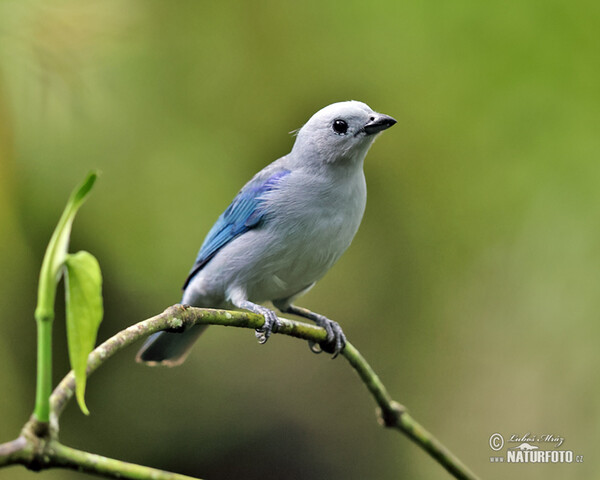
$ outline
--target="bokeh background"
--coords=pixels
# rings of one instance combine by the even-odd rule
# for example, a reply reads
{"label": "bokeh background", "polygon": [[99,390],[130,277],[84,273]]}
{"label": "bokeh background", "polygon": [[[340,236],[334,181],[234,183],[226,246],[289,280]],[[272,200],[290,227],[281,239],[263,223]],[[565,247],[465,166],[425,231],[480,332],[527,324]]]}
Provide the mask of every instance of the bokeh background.
{"label": "bokeh background", "polygon": [[[591,479],[598,471],[600,256],[600,64],[598,60],[600,3],[525,0],[501,2],[460,1],[230,2],[134,0],[2,0],[0,10],[0,442],[14,438],[33,408],[35,347],[34,309],[37,277],[44,248],[71,189],[93,168],[103,173],[74,226],[72,250],[87,249],[97,256],[103,269],[106,316],[99,333],[100,340],[179,301],[181,286],[204,235],[240,187],[259,169],[290,150],[294,131],[318,109],[337,100],[358,99],[399,121],[374,144],[365,165],[370,197],[362,227],[349,251],[301,304],[338,320],[396,398],[482,478]],[[119,354],[89,381],[87,418],[72,404],[62,417],[61,438],[66,444],[118,458],[210,479],[345,479],[450,478],[446,472],[406,438],[377,426],[372,399],[344,360],[312,355],[304,343],[283,336],[258,347],[252,331],[212,327],[186,363],[177,369],[151,369],[134,363],[134,349]],[[585,457],[581,465],[491,465],[488,437],[494,433],[562,435],[565,448]],[[59,470],[35,474],[16,466],[0,472],[0,479],[76,479],[88,476]],[[55,374],[57,382],[68,369],[63,321],[57,321],[55,335]]]}

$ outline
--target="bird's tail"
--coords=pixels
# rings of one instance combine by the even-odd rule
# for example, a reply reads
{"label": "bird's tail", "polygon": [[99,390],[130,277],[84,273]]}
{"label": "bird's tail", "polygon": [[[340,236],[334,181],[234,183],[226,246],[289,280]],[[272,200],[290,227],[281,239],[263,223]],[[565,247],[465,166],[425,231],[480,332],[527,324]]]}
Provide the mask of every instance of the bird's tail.
{"label": "bird's tail", "polygon": [[136,357],[136,361],[145,363],[151,366],[161,365],[170,367],[179,365],[185,361],[193,345],[198,338],[207,327],[206,325],[196,325],[181,333],[175,333],[163,331],[154,334],[149,337],[139,351]]}

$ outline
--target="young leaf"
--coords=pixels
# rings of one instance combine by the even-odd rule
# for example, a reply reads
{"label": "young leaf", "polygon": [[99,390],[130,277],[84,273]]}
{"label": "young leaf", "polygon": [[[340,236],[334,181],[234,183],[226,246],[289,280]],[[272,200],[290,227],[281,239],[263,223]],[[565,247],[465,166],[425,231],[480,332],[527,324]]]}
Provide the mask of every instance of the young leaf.
{"label": "young leaf", "polygon": [[38,290],[38,302],[35,315],[37,319],[43,320],[47,319],[52,320],[54,313],[54,303],[56,292],[56,287],[67,252],[73,220],[79,208],[83,203],[91,189],[97,177],[97,173],[91,171],[85,179],[72,193],[54,231],[46,250],[41,269]]}
{"label": "young leaf", "polygon": [[103,307],[101,289],[102,279],[99,264],[95,257],[86,251],[81,251],[74,254],[67,254],[65,261],[66,270],[65,279],[67,337],[70,362],[75,375],[76,385],[76,398],[83,413],[87,415],[89,412],[85,404],[84,397],[86,381],[86,370],[88,355],[94,348],[97,332],[103,316]]}

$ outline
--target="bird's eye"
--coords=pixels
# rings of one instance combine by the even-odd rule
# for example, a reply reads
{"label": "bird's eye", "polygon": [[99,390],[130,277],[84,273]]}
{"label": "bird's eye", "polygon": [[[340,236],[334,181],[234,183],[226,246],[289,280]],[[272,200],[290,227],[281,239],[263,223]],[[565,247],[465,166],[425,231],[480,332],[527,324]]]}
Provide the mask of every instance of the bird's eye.
{"label": "bird's eye", "polygon": [[333,123],[333,129],[335,133],[342,135],[346,134],[348,129],[348,125],[345,121],[340,119],[336,119]]}

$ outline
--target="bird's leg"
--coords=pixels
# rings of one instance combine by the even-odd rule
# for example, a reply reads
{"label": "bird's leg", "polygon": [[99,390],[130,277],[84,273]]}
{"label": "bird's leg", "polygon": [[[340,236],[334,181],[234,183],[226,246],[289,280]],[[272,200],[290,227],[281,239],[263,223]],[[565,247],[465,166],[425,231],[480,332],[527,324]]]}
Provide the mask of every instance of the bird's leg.
{"label": "bird's leg", "polygon": [[263,327],[255,330],[255,334],[260,344],[264,344],[268,340],[272,333],[276,333],[278,328],[282,325],[276,313],[272,310],[260,305],[259,305],[246,300],[238,302],[235,306],[263,316],[265,321]]}
{"label": "bird's leg", "polygon": [[327,334],[327,340],[319,345],[319,350],[313,342],[309,342],[311,350],[315,353],[321,353],[322,350],[333,354],[333,358],[337,357],[340,352],[342,352],[346,344],[346,338],[340,326],[337,322],[331,320],[324,316],[304,308],[293,305],[289,305],[282,311],[300,316],[306,318],[315,322],[317,326],[324,328]]}

